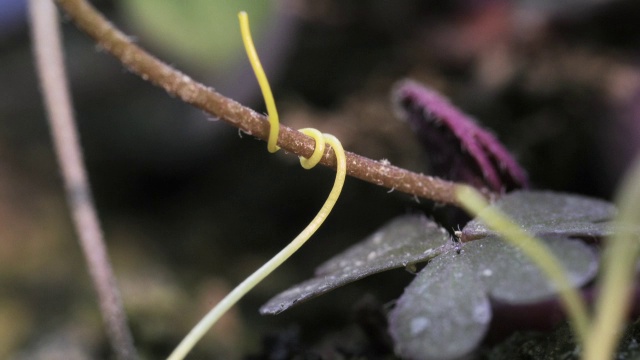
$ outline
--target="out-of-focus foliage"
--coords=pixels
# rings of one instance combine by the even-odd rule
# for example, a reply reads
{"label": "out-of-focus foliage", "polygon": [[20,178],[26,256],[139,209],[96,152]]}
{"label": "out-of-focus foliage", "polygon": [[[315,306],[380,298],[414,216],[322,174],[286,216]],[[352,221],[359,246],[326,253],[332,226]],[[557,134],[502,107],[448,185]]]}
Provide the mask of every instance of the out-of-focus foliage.
{"label": "out-of-focus foliage", "polygon": [[204,69],[215,67],[220,70],[231,64],[241,53],[242,45],[238,26],[237,13],[242,10],[246,11],[250,14],[255,41],[259,42],[275,5],[275,1],[263,1],[241,0],[234,1],[218,0],[120,0],[119,4],[130,23],[135,29],[138,37],[179,59],[182,63]]}

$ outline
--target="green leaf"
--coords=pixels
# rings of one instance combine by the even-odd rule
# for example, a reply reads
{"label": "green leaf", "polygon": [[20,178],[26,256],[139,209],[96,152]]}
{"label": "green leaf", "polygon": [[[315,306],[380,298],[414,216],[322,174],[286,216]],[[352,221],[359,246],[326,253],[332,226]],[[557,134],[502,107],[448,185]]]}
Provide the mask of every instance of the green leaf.
{"label": "green leaf", "polygon": [[274,2],[266,1],[238,0],[231,1],[221,0],[120,0],[119,4],[129,22],[136,30],[143,42],[166,52],[176,61],[203,69],[211,70],[213,68],[222,69],[231,64],[239,56],[243,56],[243,45],[240,34],[237,15],[242,10],[249,12],[254,40],[258,45],[268,20],[275,6]]}
{"label": "green leaf", "polygon": [[452,247],[450,236],[446,231],[422,215],[410,215],[397,218],[381,228],[362,242],[355,245],[326,262],[317,269],[315,277],[291,288],[278,295],[272,299],[259,310],[263,314],[277,314],[300,302],[318,296],[336,288],[376,273],[396,268],[407,267],[430,259]]}

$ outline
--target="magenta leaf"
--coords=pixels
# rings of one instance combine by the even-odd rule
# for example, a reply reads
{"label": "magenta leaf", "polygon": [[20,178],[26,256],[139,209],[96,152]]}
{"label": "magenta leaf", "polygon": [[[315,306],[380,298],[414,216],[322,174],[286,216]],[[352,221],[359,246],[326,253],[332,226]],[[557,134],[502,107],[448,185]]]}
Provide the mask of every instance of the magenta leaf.
{"label": "magenta leaf", "polygon": [[409,122],[427,151],[434,174],[451,180],[464,182],[479,188],[485,187],[497,192],[502,192],[528,187],[528,179],[526,173],[494,135],[482,128],[469,116],[460,111],[443,96],[435,91],[412,80],[405,80],[397,84],[393,92],[393,100],[403,117]]}

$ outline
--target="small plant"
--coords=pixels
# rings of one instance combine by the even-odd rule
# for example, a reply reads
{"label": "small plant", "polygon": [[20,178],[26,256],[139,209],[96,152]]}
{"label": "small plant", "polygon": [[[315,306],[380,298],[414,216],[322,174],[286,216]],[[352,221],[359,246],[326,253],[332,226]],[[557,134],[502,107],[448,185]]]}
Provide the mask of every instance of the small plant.
{"label": "small plant", "polygon": [[[471,221],[457,235],[468,242],[456,243],[446,230],[422,215],[401,216],[384,226],[368,238],[318,267],[314,278],[295,286],[275,297],[260,309],[262,314],[278,314],[293,306],[349,283],[379,272],[404,267],[414,267],[420,263],[428,263],[405,290],[389,314],[390,330],[399,354],[410,359],[455,359],[474,350],[488,331],[493,312],[535,304],[555,299],[557,295],[556,286],[525,252],[505,242],[501,234],[494,231],[479,219]],[[609,233],[608,222],[615,214],[614,206],[606,202],[574,195],[541,191],[514,191],[495,202],[491,207],[509,214],[523,226],[523,230],[542,239],[542,243],[559,261],[572,288],[580,288],[592,281],[598,271],[599,263],[595,250],[583,240],[599,241]]]}
{"label": "small plant", "polygon": [[[456,359],[473,351],[484,337],[491,323],[492,313],[502,306],[516,308],[552,300],[560,293],[580,343],[585,343],[588,324],[586,306],[573,289],[583,287],[594,279],[599,267],[595,248],[590,247],[585,241],[598,242],[611,233],[611,223],[617,211],[611,203],[574,195],[543,191],[518,190],[502,196],[489,207],[483,210],[486,204],[472,205],[474,194],[466,189],[459,196],[479,217],[466,224],[451,240],[448,232],[432,221],[420,216],[401,217],[380,229],[370,237],[320,266],[316,271],[316,277],[292,288],[275,297],[261,308],[262,314],[277,314],[296,304],[372,274],[400,267],[415,267],[417,263],[429,262],[407,288],[389,314],[389,328],[398,354],[409,359]],[[407,108],[408,117],[420,136],[428,135],[427,147],[437,151],[432,142],[449,151],[440,157],[457,166],[454,173],[476,184],[488,184],[495,189],[526,184],[524,173],[499,143],[436,93],[413,82],[403,82],[394,93],[401,94],[401,104]],[[511,221],[495,218],[501,213],[509,214]],[[442,161],[441,169],[448,170]],[[504,239],[514,238],[511,244]]]}

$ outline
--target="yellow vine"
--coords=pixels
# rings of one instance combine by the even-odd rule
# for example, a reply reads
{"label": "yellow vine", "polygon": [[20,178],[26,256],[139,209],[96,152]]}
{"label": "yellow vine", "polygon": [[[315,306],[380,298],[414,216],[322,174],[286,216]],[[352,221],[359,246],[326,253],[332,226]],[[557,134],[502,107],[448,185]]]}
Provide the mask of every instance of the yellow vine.
{"label": "yellow vine", "polygon": [[[224,314],[247,293],[284,262],[304,244],[319,228],[332,210],[342,190],[346,175],[346,155],[340,142],[335,136],[324,134],[315,129],[302,129],[301,132],[311,137],[317,142],[313,155],[308,159],[300,158],[302,168],[311,169],[319,162],[323,155],[326,147],[325,143],[330,145],[335,153],[337,161],[337,168],[335,181],[327,199],[320,210],[307,227],[288,245],[236,287],[212,309],[201,320],[188,334],[168,358],[170,360],[176,360],[183,359],[203,336],[217,321]],[[274,99],[267,78],[261,65],[250,34],[248,15],[244,12],[238,13],[243,41],[249,59],[263,94],[267,108],[270,125],[270,131],[268,143],[268,150],[275,153],[278,149],[277,145],[279,126],[279,121]]]}
{"label": "yellow vine", "polygon": [[251,36],[248,15],[243,11],[238,14],[242,39],[247,55],[254,72],[263,95],[268,114],[268,118],[270,125],[270,129],[267,147],[269,152],[274,153],[279,150],[277,143],[279,132],[279,117],[271,89],[267,78],[260,61]]}

